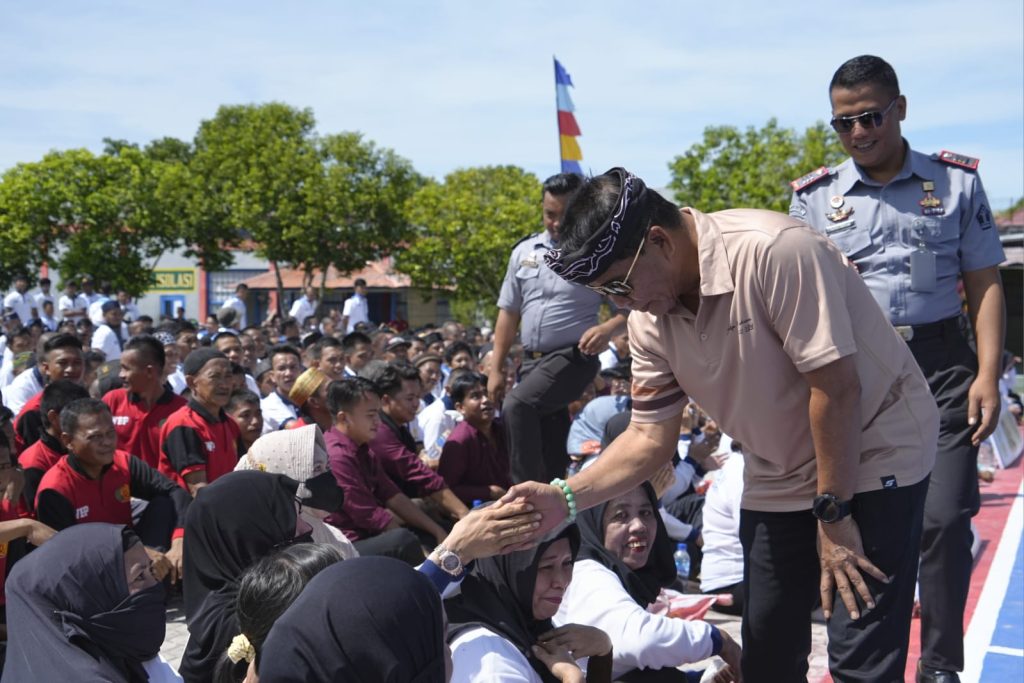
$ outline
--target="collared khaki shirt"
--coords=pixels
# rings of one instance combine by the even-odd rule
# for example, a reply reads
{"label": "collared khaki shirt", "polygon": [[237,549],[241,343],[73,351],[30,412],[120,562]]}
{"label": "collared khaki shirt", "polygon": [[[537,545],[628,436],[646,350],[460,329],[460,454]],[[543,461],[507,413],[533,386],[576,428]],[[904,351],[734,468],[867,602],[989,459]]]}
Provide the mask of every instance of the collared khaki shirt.
{"label": "collared khaki shirt", "polygon": [[770,211],[739,209],[706,214],[687,207],[696,222],[701,280],[697,315],[682,306],[662,316],[633,311],[629,319],[633,366],[633,420],[639,423],[659,422],[680,414],[689,394],[731,437],[743,444],[746,460],[743,508],[776,512],[807,510],[817,492],[817,471],[809,417],[810,386],[802,375],[847,356],[854,356],[861,387],[861,450],[855,493],[912,485],[924,479],[932,469],[938,429],[938,412],[927,383],[905,343],[894,330],[855,270],[829,241],[797,219]]}

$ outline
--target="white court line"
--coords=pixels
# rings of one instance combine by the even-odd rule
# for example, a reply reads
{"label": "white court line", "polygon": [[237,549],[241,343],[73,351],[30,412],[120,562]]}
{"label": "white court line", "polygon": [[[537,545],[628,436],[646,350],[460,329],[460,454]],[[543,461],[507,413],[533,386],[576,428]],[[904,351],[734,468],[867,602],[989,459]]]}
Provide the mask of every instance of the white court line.
{"label": "white court line", "polygon": [[1002,604],[1006,595],[1024,526],[1024,482],[1022,482],[1010,511],[978,602],[975,607],[964,641],[965,667],[960,679],[966,683],[977,683],[981,676],[984,657],[990,646]]}
{"label": "white court line", "polygon": [[1012,648],[1001,646],[990,646],[988,650],[990,653],[1020,657],[1024,657],[1024,649],[1016,648]]}

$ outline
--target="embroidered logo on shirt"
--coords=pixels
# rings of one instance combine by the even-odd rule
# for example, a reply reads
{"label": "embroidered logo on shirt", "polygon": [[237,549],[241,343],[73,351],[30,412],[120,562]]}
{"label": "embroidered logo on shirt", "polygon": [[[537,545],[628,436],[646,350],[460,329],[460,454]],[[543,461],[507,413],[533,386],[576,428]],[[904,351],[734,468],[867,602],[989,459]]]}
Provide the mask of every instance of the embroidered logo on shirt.
{"label": "embroidered logo on shirt", "polygon": [[737,332],[737,334],[745,334],[750,332],[753,328],[752,318],[748,318],[728,327],[727,332]]}
{"label": "embroidered logo on shirt", "polygon": [[215,443],[212,441],[207,441],[206,440],[205,445],[208,450],[208,451],[213,452],[215,449]]}
{"label": "embroidered logo on shirt", "polygon": [[84,506],[76,509],[75,514],[76,519],[84,519],[88,517],[89,513],[89,506]]}
{"label": "embroidered logo on shirt", "polygon": [[123,416],[117,415],[112,418],[114,426],[125,426],[129,424],[130,418],[127,416]]}
{"label": "embroidered logo on shirt", "polygon": [[117,501],[123,503],[129,501],[131,497],[130,492],[130,488],[129,484],[124,484],[116,490],[114,496]]}
{"label": "embroidered logo on shirt", "polygon": [[898,485],[896,477],[892,475],[881,477],[881,482],[884,489],[893,489],[898,488]]}

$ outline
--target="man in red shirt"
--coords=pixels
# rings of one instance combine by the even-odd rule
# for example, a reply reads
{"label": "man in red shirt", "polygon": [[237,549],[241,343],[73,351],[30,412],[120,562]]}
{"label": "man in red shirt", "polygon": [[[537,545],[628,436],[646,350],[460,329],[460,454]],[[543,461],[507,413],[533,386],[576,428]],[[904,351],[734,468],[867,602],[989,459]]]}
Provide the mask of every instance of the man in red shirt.
{"label": "man in red shirt", "polygon": [[140,458],[153,468],[158,467],[160,452],[160,428],[172,414],[186,405],[185,399],[174,394],[164,382],[165,351],[163,345],[155,337],[144,335],[132,338],[125,346],[120,361],[119,376],[124,386],[104,394],[102,401],[110,408],[117,433],[117,447]]}
{"label": "man in red shirt", "polygon": [[189,403],[170,416],[161,429],[159,471],[188,490],[194,498],[199,489],[223,475],[233,470],[238,461],[237,444],[240,428],[224,411],[232,392],[232,377],[231,364],[224,354],[209,347],[203,347],[191,352],[185,360],[183,370],[191,396]]}
{"label": "man in red shirt", "polygon": [[34,513],[36,496],[41,481],[46,472],[58,462],[67,452],[61,440],[60,413],[70,402],[90,397],[86,388],[70,380],[58,380],[47,385],[41,394],[42,399],[39,411],[45,418],[45,429],[38,440],[30,446],[20,455],[18,463],[24,474],[23,498],[27,509]]}
{"label": "man in red shirt", "polygon": [[[76,524],[94,522],[131,525],[144,544],[153,563],[154,574],[161,580],[169,574],[173,583],[181,573],[184,518],[191,499],[182,489],[138,458],[116,448],[117,437],[108,406],[95,398],[75,400],[61,411],[61,440],[68,453],[43,476],[36,499],[36,512],[39,520],[58,531]],[[133,524],[132,496],[149,503]]]}
{"label": "man in red shirt", "polygon": [[[41,359],[37,367],[29,372],[38,373],[43,385],[63,379],[82,383],[85,368],[82,342],[73,334],[61,333],[52,336],[41,345]],[[38,440],[45,427],[43,416],[39,411],[41,391],[32,396],[24,405],[15,420],[15,455],[19,454]]]}

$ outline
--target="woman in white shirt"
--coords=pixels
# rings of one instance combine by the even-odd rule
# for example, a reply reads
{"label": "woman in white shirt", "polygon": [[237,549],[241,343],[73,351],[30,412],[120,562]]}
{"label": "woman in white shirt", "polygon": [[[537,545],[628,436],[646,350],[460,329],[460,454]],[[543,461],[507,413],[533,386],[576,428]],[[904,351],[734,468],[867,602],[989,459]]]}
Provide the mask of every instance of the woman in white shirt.
{"label": "woman in white shirt", "polygon": [[[663,588],[672,584],[676,577],[672,543],[657,512],[657,500],[652,485],[645,484],[604,504],[580,513],[578,519],[582,543],[572,582],[554,620],[555,624],[574,623],[593,626],[607,633],[614,646],[612,677],[617,681],[639,682],[686,681],[686,675],[675,667],[718,655],[738,669],[740,650],[727,634],[704,622],[684,620],[650,613],[647,609]],[[714,680],[719,681],[735,680],[728,666]]]}
{"label": "woman in white shirt", "polygon": [[606,635],[596,629],[570,625],[563,628],[554,643],[551,618],[557,610],[572,577],[573,563],[580,544],[579,532],[575,525],[570,525],[532,549],[479,560],[470,575],[463,581],[460,595],[445,602],[449,623],[448,638],[452,651],[453,668],[452,683],[578,683],[586,679],[575,660],[589,657],[587,682],[610,681],[610,643]]}

